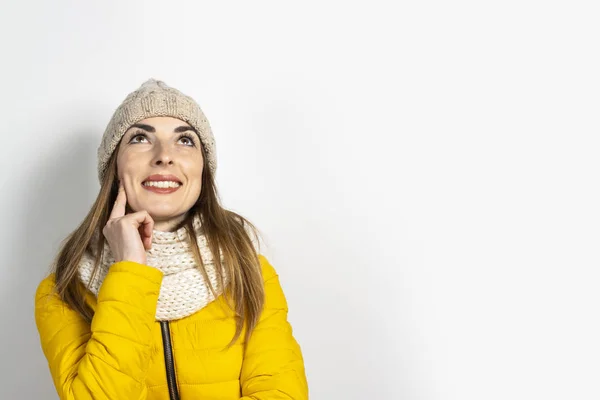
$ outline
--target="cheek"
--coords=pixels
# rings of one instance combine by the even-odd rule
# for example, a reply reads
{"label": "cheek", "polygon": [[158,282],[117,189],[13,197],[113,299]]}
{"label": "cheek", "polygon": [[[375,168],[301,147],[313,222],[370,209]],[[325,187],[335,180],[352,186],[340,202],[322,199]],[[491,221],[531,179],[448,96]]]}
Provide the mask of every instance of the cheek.
{"label": "cheek", "polygon": [[189,180],[191,185],[196,189],[199,190],[201,189],[202,181],[202,169],[198,170],[195,170],[192,174],[188,175]]}
{"label": "cheek", "polygon": [[138,168],[136,168],[137,163],[134,156],[133,158],[130,154],[123,154],[118,160],[117,166],[118,174],[121,179],[133,176]]}
{"label": "cheek", "polygon": [[185,175],[192,181],[196,181],[201,180],[203,169],[203,164],[201,158],[200,161],[196,158],[190,159],[184,164],[182,164]]}
{"label": "cheek", "polygon": [[192,170],[188,176],[191,191],[195,196],[199,196],[201,194],[202,188],[202,166],[198,167]]}

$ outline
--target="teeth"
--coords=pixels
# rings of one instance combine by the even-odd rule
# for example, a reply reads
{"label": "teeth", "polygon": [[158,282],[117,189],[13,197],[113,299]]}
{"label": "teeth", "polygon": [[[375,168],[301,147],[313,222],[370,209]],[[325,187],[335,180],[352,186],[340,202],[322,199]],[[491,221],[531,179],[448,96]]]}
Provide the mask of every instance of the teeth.
{"label": "teeth", "polygon": [[180,186],[180,184],[176,182],[170,181],[151,181],[149,182],[144,182],[143,185],[145,186],[149,186],[163,188],[175,188]]}

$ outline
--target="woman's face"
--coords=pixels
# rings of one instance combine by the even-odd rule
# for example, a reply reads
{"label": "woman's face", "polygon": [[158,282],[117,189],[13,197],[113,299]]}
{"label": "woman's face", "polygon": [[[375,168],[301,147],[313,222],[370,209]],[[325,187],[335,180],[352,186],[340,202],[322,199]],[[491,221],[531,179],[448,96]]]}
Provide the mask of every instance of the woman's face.
{"label": "woman's face", "polygon": [[[124,185],[129,207],[135,212],[146,210],[155,221],[154,229],[167,231],[174,225],[184,219],[186,213],[198,199],[201,191],[201,180],[203,169],[203,160],[200,140],[189,124],[178,119],[170,117],[152,117],[140,121],[133,125],[126,131],[118,148],[117,161],[118,176]],[[171,175],[171,178],[160,178],[165,181],[179,181],[181,186],[169,193],[158,193],[156,189],[143,184],[153,175]]]}

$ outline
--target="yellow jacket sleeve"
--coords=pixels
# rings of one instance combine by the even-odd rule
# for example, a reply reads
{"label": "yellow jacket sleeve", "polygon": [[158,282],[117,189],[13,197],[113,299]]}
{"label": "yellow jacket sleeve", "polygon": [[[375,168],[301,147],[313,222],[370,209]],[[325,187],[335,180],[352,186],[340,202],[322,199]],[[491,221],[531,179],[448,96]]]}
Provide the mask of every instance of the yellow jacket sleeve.
{"label": "yellow jacket sleeve", "polygon": [[299,345],[292,334],[292,328],[287,319],[288,311],[287,302],[281,287],[277,273],[264,256],[260,255],[265,287],[265,304],[260,319],[247,344],[241,374],[242,400],[304,400],[308,399],[308,387],[305,373],[303,357]]}
{"label": "yellow jacket sleeve", "polygon": [[144,382],[150,358],[151,330],[154,319],[163,272],[149,266],[130,261],[120,261],[111,266],[99,291],[94,317],[90,325],[81,316],[65,304],[54,290],[55,281],[54,274],[43,280],[37,288],[35,300],[35,318],[43,352],[48,361],[50,372],[60,399],[64,400],[103,399],[145,399],[147,394]]}

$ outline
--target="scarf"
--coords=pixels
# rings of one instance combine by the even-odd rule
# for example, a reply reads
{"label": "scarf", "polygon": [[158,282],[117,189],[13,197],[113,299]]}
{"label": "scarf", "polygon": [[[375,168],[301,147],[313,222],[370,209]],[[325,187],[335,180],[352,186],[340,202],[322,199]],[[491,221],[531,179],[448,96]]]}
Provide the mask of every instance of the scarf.
{"label": "scarf", "polygon": [[[184,226],[173,232],[169,232],[153,230],[151,249],[146,251],[147,260],[145,264],[158,269],[163,272],[163,277],[156,312],[156,320],[161,321],[179,319],[190,315],[203,308],[215,299],[194,259]],[[88,251],[84,254],[78,268],[78,276],[81,281],[96,297],[109,268],[115,261],[107,241],[105,243],[100,265],[94,279],[90,280],[94,265],[94,256]],[[202,229],[200,217],[196,214],[193,218],[193,224],[200,252],[208,278],[217,295],[221,294],[223,290],[218,283],[216,269],[212,252],[208,249],[207,241]],[[225,286],[228,280],[224,274]],[[223,266],[223,256],[221,251],[221,261]]]}

